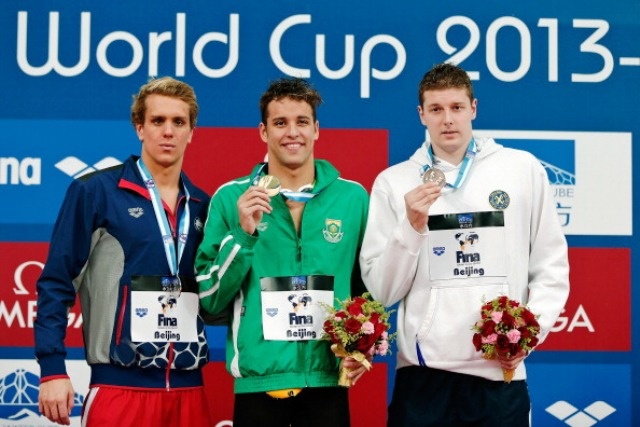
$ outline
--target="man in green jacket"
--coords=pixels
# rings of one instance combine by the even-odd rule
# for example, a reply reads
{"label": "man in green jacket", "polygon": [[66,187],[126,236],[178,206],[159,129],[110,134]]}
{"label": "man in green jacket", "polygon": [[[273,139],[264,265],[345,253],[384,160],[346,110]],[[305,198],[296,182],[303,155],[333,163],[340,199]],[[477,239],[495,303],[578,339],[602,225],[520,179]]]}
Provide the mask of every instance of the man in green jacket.
{"label": "man in green jacket", "polygon": [[[285,77],[272,83],[260,99],[261,121],[259,128],[260,136],[267,145],[268,162],[256,165],[249,175],[222,185],[213,196],[202,242],[196,260],[201,304],[204,310],[215,315],[228,310],[227,369],[235,377],[234,427],[349,426],[348,389],[337,385],[339,360],[331,351],[329,341],[321,340],[322,326],[327,314],[321,303],[334,306],[336,299],[343,300],[364,291],[358,261],[368,211],[368,194],[360,184],[340,178],[337,170],[327,161],[314,159],[314,146],[320,134],[315,110],[322,101],[320,95],[306,80]],[[342,363],[351,370],[350,376],[356,380],[364,371],[364,366],[347,357]]]}

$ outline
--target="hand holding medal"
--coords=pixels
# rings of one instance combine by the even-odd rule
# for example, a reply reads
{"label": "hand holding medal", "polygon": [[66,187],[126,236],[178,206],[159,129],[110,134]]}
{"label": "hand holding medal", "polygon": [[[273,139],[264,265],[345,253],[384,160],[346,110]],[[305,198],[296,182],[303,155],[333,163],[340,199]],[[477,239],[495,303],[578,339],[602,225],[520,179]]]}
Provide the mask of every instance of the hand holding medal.
{"label": "hand holding medal", "polygon": [[[426,171],[426,166],[421,172],[421,179],[423,183],[404,195],[407,218],[412,227],[419,233],[424,233],[427,226],[430,207],[437,199],[440,195],[442,190],[446,185],[446,178],[443,171],[437,168],[429,167]],[[431,182],[436,186],[427,186],[423,185]]]}
{"label": "hand holding medal", "polygon": [[272,175],[265,175],[261,176],[257,172],[252,181],[252,185],[240,197],[237,203],[239,220],[241,228],[249,234],[253,234],[261,221],[263,213],[269,213],[273,210],[270,204],[271,198],[279,194],[281,187],[279,179]]}

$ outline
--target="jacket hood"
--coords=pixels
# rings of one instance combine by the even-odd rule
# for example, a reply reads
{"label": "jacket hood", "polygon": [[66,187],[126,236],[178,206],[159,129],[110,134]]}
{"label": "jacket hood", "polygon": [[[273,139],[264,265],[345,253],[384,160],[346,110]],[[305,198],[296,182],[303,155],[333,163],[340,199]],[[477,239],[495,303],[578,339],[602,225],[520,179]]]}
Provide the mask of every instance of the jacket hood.
{"label": "jacket hood", "polygon": [[[477,150],[475,159],[476,161],[486,157],[504,148],[501,144],[499,144],[492,138],[484,138],[474,137]],[[431,144],[427,133],[427,139],[415,152],[410,158],[410,161],[415,162],[417,167],[422,167],[426,165],[432,166],[431,158],[428,154],[428,150]]]}

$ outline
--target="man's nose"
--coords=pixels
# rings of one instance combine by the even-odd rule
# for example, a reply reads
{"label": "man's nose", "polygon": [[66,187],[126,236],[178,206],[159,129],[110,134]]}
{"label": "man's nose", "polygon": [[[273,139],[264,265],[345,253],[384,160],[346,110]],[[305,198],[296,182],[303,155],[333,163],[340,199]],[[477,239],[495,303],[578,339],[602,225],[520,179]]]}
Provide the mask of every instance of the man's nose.
{"label": "man's nose", "polygon": [[299,134],[299,130],[297,124],[295,123],[293,123],[288,126],[287,131],[288,134],[293,136],[297,136]]}

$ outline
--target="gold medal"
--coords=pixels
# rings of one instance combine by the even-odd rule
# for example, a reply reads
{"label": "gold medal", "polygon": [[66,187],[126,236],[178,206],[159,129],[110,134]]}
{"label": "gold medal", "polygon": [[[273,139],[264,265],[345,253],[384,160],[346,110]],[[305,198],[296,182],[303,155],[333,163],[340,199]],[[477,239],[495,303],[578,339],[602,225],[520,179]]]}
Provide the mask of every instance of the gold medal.
{"label": "gold medal", "polygon": [[271,198],[279,194],[281,186],[278,178],[274,176],[270,175],[263,175],[258,181],[257,186],[267,189],[267,193]]}
{"label": "gold medal", "polygon": [[422,177],[423,183],[432,182],[436,183],[442,189],[446,184],[446,178],[444,173],[439,169],[435,168],[431,168],[424,172]]}

